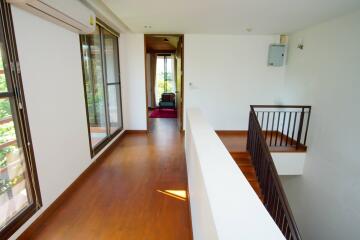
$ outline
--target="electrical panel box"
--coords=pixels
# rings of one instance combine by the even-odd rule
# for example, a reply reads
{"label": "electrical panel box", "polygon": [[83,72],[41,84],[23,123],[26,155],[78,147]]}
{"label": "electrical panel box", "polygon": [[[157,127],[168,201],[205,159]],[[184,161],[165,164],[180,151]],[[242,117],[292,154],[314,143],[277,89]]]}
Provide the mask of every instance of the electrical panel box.
{"label": "electrical panel box", "polygon": [[282,66],[284,65],[284,61],[285,57],[286,49],[287,46],[284,44],[272,44],[269,46],[268,61],[268,66],[278,66],[276,67]]}

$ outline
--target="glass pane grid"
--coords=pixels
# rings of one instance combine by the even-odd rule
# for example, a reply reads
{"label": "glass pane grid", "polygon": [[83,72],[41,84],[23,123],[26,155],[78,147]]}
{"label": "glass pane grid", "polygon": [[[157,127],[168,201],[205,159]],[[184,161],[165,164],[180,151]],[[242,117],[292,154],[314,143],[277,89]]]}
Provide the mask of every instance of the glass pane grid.
{"label": "glass pane grid", "polygon": [[85,35],[81,37],[82,51],[82,59],[84,72],[85,90],[87,102],[87,108],[90,133],[89,133],[91,145],[93,150],[113,136],[111,135],[122,128],[121,102],[120,89],[120,85],[118,49],[118,38],[106,30],[97,25],[97,29],[95,33],[91,35]]}
{"label": "glass pane grid", "polygon": [[[0,227],[5,227],[14,217],[31,204],[29,192],[25,171],[26,171],[25,160],[21,146],[18,145],[17,136],[18,129],[15,123],[16,115],[12,112],[15,108],[14,104],[10,97],[0,99]],[[5,75],[1,68],[3,65],[1,60],[0,63],[0,90],[5,91],[8,89]]]}

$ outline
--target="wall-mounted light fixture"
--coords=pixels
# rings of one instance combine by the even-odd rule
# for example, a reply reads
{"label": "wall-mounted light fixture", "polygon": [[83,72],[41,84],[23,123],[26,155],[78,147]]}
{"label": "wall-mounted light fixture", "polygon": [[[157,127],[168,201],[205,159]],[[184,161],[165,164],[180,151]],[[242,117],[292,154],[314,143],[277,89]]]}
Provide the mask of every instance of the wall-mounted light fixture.
{"label": "wall-mounted light fixture", "polygon": [[303,41],[303,39],[299,39],[299,42],[297,46],[298,49],[303,50],[304,46]]}

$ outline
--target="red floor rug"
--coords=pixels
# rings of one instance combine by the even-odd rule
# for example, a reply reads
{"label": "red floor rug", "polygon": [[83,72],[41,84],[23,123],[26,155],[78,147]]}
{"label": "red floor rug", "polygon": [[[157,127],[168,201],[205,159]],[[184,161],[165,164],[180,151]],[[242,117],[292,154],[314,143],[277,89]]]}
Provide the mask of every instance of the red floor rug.
{"label": "red floor rug", "polygon": [[150,112],[150,118],[177,118],[177,110],[175,109],[160,109],[156,108]]}

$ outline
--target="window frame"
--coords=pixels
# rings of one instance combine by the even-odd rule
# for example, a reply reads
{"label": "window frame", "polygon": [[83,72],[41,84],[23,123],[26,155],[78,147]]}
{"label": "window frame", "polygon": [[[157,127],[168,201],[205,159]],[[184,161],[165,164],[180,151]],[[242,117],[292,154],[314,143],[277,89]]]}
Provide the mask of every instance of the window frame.
{"label": "window frame", "polygon": [[15,102],[13,110],[17,112],[12,114],[17,116],[17,118],[13,120],[19,126],[18,131],[21,137],[16,139],[20,141],[23,148],[24,161],[27,177],[28,190],[34,200],[30,204],[15,215],[9,221],[0,231],[0,235],[6,239],[13,235],[20,227],[42,207],[42,201],[38,177],[30,131],[26,105],[18,56],[10,4],[5,1],[0,1],[0,14],[2,26],[0,26],[0,32],[1,36],[4,40],[4,47],[6,56],[2,57],[7,59],[4,63],[4,72],[10,86],[8,84],[8,92],[0,93],[1,98],[7,97]]}
{"label": "window frame", "polygon": [[[100,40],[101,57],[102,71],[102,84],[104,93],[105,103],[106,130],[107,136],[94,146],[92,145],[91,134],[88,105],[88,99],[87,95],[86,82],[84,62],[84,54],[82,46],[83,42],[82,39],[82,35],[79,36],[81,56],[81,60],[83,77],[84,95],[87,121],[88,131],[88,135],[91,157],[93,157],[98,153],[112,140],[124,129],[123,122],[123,112],[121,84],[119,46],[119,42],[120,34],[114,30],[97,17],[96,19],[96,23],[99,28]],[[108,83],[107,78],[106,68],[106,64],[104,39],[103,30],[105,30],[112,35],[117,38],[116,45],[117,50],[116,54],[118,59],[117,63],[118,67],[118,73],[117,73],[119,77],[117,82],[112,83]],[[120,95],[118,105],[119,103],[121,114],[121,119],[118,120],[121,122],[121,127],[117,129],[111,134],[110,127],[109,102],[108,95],[108,85],[118,85],[119,90],[117,93]]]}

